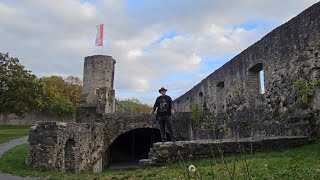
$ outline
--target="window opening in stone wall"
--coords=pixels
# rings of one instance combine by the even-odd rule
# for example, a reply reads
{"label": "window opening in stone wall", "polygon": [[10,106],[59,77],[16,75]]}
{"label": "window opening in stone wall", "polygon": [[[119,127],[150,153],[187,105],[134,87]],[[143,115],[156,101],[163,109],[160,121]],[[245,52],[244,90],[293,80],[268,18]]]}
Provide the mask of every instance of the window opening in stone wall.
{"label": "window opening in stone wall", "polygon": [[216,103],[217,113],[225,112],[225,83],[223,82],[219,82],[216,87]]}
{"label": "window opening in stone wall", "polygon": [[264,74],[264,70],[261,70],[259,73],[259,77],[260,75],[259,80],[259,94],[264,94],[265,92],[265,87]]}
{"label": "window opening in stone wall", "polygon": [[66,141],[65,147],[64,151],[65,149],[65,170],[66,172],[70,172],[74,173],[75,171],[75,144],[74,140],[70,139]]}
{"label": "window opening in stone wall", "polygon": [[253,67],[249,69],[248,78],[248,88],[249,96],[255,96],[260,94],[264,94],[265,92],[265,78],[263,67],[263,65],[264,64],[260,63],[253,66]]}

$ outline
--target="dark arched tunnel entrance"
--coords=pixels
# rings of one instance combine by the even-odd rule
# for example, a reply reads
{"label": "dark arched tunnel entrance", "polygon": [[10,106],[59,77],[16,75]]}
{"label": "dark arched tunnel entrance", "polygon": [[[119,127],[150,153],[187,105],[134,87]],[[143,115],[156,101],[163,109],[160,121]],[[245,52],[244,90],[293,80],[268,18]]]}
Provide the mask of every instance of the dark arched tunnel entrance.
{"label": "dark arched tunnel entrance", "polygon": [[[111,145],[109,149],[109,165],[112,167],[126,167],[137,166],[140,159],[144,159],[148,158],[148,154],[151,148],[155,142],[161,142],[161,137],[159,129],[149,128],[141,128],[137,129],[134,129],[122,134],[115,139]],[[168,140],[170,140],[169,134],[167,133]]]}

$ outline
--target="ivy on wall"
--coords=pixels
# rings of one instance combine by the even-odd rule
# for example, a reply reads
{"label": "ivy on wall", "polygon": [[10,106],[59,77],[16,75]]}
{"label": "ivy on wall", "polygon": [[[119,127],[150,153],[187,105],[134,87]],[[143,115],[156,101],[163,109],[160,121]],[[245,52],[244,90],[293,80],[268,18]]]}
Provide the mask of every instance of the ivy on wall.
{"label": "ivy on wall", "polygon": [[313,96],[316,88],[318,86],[320,86],[320,80],[316,80],[310,81],[303,79],[301,79],[294,82],[293,86],[297,88],[298,89],[298,93],[303,103],[308,103],[309,99],[309,98]]}

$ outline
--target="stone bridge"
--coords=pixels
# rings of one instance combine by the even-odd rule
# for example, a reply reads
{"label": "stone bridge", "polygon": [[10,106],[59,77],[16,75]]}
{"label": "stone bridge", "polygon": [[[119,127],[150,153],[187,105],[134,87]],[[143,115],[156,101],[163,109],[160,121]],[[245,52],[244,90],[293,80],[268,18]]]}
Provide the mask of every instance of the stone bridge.
{"label": "stone bridge", "polygon": [[[94,122],[71,123],[55,122],[40,122],[32,128],[29,136],[30,148],[28,162],[35,167],[42,169],[55,169],[61,171],[68,171],[73,172],[88,171],[99,172],[111,165],[121,165],[121,162],[137,164],[139,160],[148,158],[148,154],[154,143],[161,141],[160,133],[157,124],[155,124],[155,116],[147,114],[128,115],[122,114],[106,114],[105,116],[96,118]],[[179,113],[173,116],[176,133],[178,140],[189,140],[189,114],[185,113]]]}

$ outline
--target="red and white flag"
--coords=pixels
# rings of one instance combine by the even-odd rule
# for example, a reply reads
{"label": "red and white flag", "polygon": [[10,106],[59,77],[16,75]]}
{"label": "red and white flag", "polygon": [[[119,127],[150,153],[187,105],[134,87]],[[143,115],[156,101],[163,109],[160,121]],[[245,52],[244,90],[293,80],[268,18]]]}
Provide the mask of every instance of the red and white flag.
{"label": "red and white flag", "polygon": [[95,44],[97,46],[103,46],[103,36],[104,24],[101,24],[96,26],[97,28],[97,32]]}

